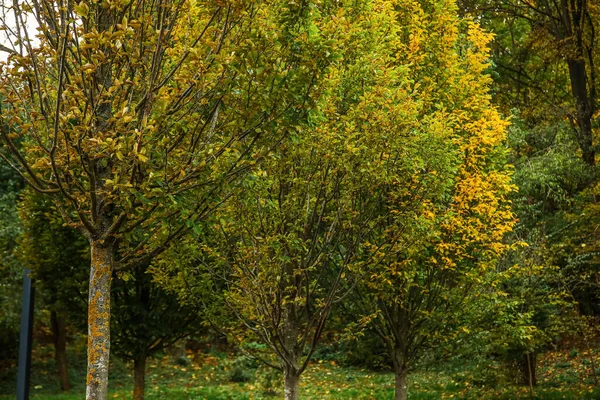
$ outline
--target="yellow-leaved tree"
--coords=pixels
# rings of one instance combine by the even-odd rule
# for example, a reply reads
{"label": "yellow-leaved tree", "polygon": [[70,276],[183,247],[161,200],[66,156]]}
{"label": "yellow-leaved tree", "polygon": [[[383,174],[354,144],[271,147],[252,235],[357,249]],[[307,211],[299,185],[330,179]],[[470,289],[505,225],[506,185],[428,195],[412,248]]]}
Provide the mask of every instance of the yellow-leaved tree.
{"label": "yellow-leaved tree", "polygon": [[[408,396],[407,375],[418,359],[429,349],[436,348],[453,339],[460,329],[469,330],[461,321],[461,312],[477,294],[506,248],[502,237],[513,228],[514,218],[506,195],[513,190],[503,144],[507,123],[490,103],[489,87],[492,80],[486,74],[488,50],[491,35],[484,33],[474,22],[458,19],[454,1],[444,0],[425,1],[395,1],[397,22],[401,25],[396,63],[408,66],[412,93],[418,105],[417,121],[432,121],[428,133],[432,141],[443,140],[447,145],[440,149],[445,155],[431,153],[422,159],[424,172],[414,174],[411,182],[403,191],[386,193],[380,212],[391,216],[386,229],[372,232],[371,245],[387,249],[369,270],[369,278],[362,281],[354,293],[356,304],[364,310],[364,319],[380,336],[387,346],[396,378],[395,399],[403,400]],[[406,203],[412,204],[411,214],[404,212]]]}

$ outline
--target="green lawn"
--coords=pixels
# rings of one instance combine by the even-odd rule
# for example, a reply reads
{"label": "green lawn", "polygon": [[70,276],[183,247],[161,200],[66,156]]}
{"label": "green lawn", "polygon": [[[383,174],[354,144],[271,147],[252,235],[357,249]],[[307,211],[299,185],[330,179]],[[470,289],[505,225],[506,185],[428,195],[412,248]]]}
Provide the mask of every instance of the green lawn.
{"label": "green lawn", "polygon": [[[177,357],[167,355],[149,362],[147,380],[147,400],[220,399],[249,399],[282,398],[278,377],[263,368],[256,370],[240,364],[224,354],[200,353]],[[389,373],[380,373],[354,368],[341,367],[331,360],[313,363],[302,378],[302,399],[393,399],[393,376]],[[446,368],[441,372],[417,372],[410,377],[409,399],[475,399],[479,400],[496,399],[531,399],[528,388],[509,385],[483,386],[470,381],[470,374],[453,368]],[[600,399],[600,389],[593,386],[582,359],[570,357],[566,354],[555,353],[540,359],[539,370],[540,385],[535,389],[535,399]],[[55,380],[50,347],[35,350],[32,380],[32,399],[62,400],[82,399],[84,391],[83,384],[84,366],[82,357],[70,356],[73,388],[69,394],[60,394]],[[110,398],[130,399],[132,377],[128,366],[116,360],[112,366]],[[0,400],[14,399],[14,369],[0,373]],[[231,380],[245,380],[246,382],[236,383]]]}

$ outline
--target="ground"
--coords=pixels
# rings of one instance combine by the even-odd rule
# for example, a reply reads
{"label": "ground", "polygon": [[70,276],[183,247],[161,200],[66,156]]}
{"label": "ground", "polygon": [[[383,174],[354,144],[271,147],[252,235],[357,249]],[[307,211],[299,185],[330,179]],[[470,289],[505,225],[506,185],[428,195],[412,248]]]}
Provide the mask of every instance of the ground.
{"label": "ground", "polygon": [[[222,399],[250,399],[281,398],[278,377],[262,367],[256,370],[251,361],[220,352],[193,352],[178,354],[165,354],[149,362],[147,378],[147,400]],[[446,366],[438,371],[418,371],[410,376],[409,400],[426,399],[531,399],[529,388],[506,384],[487,385],[480,380],[488,373],[494,374],[499,365],[470,365],[468,369],[456,367],[465,364],[461,362]],[[334,361],[321,360],[313,363],[302,378],[302,399],[393,399],[393,377],[390,373],[340,366]],[[535,389],[535,399],[600,399],[600,388],[593,385],[588,354],[575,350],[559,352],[553,352],[540,357],[539,370],[540,383]],[[31,398],[49,400],[78,400],[83,398],[83,378],[85,374],[84,358],[76,354],[70,354],[72,387],[70,394],[61,394],[58,389],[54,371],[51,346],[37,347],[34,355]],[[129,365],[115,359],[111,369],[110,397],[116,399],[130,399],[132,379]],[[14,399],[14,386],[16,372],[14,365],[10,370],[0,371],[0,400]]]}

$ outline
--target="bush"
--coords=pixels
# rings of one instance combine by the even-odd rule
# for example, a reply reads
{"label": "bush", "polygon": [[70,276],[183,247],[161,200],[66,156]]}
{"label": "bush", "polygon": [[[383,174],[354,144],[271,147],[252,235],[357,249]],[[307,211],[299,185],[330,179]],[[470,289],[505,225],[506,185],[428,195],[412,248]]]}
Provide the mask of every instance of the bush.
{"label": "bush", "polygon": [[343,342],[337,350],[341,356],[339,361],[344,365],[361,367],[373,370],[391,370],[391,358],[388,356],[385,344],[380,337],[374,334],[368,332],[362,338],[348,342]]}
{"label": "bush", "polygon": [[19,326],[14,324],[9,321],[4,321],[0,320],[0,362],[6,362],[16,360],[18,355],[19,331]]}
{"label": "bush", "polygon": [[572,358],[576,358],[579,354],[578,350],[576,349],[572,349],[569,353],[569,357]]}
{"label": "bush", "polygon": [[175,365],[177,365],[183,367],[189,367],[187,366],[191,365],[191,360],[186,356],[177,356],[174,361]]}
{"label": "bush", "polygon": [[230,382],[241,383],[250,381],[254,379],[255,374],[258,367],[258,363],[257,361],[246,356],[239,356],[230,362],[228,366],[227,366],[229,370],[227,375]]}
{"label": "bush", "polygon": [[262,391],[265,396],[277,396],[277,389],[280,385],[281,381],[281,373],[278,371],[270,367],[265,365],[260,365],[256,372],[256,386]]}

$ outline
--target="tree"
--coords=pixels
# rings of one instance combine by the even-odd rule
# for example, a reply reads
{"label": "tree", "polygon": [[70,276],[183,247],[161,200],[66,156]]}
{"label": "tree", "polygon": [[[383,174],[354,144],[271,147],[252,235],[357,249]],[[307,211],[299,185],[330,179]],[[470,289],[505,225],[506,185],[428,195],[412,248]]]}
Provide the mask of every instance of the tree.
{"label": "tree", "polygon": [[[370,322],[387,345],[396,378],[396,399],[407,399],[407,375],[425,353],[453,340],[462,328],[468,330],[461,322],[461,314],[468,302],[473,301],[488,272],[492,270],[506,246],[503,242],[504,235],[511,230],[514,219],[507,196],[513,189],[503,144],[507,123],[490,103],[489,90],[491,79],[485,73],[491,36],[485,33],[474,23],[457,18],[455,4],[449,1],[407,2],[396,7],[406,33],[403,44],[408,51],[402,53],[412,68],[410,75],[413,86],[422,102],[417,119],[424,121],[444,121],[437,129],[424,130],[423,136],[426,143],[440,143],[424,155],[423,160],[425,173],[413,174],[412,182],[400,196],[387,193],[381,211],[393,216],[384,230],[373,231],[369,241],[390,249],[367,279],[358,288],[355,299],[364,309],[364,322]],[[397,209],[406,203],[413,204],[408,210]]]}
{"label": "tree", "polygon": [[[412,175],[405,172],[421,169],[425,144],[419,134],[434,125],[433,120],[421,125],[416,118],[416,103],[409,97],[406,69],[394,66],[394,48],[397,37],[392,3],[384,1],[321,4],[322,17],[314,20],[311,30],[320,33],[324,40],[331,38],[329,47],[336,60],[322,86],[323,94],[318,107],[294,135],[283,140],[280,146],[260,161],[241,187],[207,225],[209,239],[200,244],[198,265],[191,271],[166,269],[160,279],[189,301],[196,293],[205,294],[206,274],[227,287],[221,303],[241,322],[242,327],[229,332],[244,350],[283,373],[286,399],[298,399],[300,377],[311,360],[334,304],[345,298],[348,289],[341,285],[341,281],[357,282],[365,273],[362,267],[371,257],[377,258],[382,250],[365,242],[369,230],[386,222],[386,217],[373,212],[380,204],[378,193],[380,187],[402,187]],[[246,344],[257,340],[264,346],[251,349]]]}
{"label": "tree", "polygon": [[[157,2],[106,1],[60,2],[37,0],[30,3],[3,4],[3,15],[14,15],[14,22],[3,20],[9,37],[2,49],[10,55],[0,66],[0,110],[1,138],[9,154],[0,155],[33,189],[50,197],[68,223],[79,228],[90,243],[90,265],[87,399],[106,399],[110,340],[109,334],[111,274],[116,270],[126,271],[155,257],[167,248],[171,242],[193,229],[196,224],[228,197],[228,189],[260,153],[262,143],[271,147],[291,127],[279,123],[283,114],[301,117],[312,105],[313,84],[328,60],[318,47],[302,46],[306,36],[302,21],[309,11],[304,5],[284,7],[284,3],[254,2],[225,2],[169,0]],[[36,22],[35,34],[28,19]]]}
{"label": "tree", "polygon": [[189,305],[183,305],[178,302],[178,298],[169,294],[153,282],[153,277],[148,271],[148,266],[140,265],[134,268],[130,277],[115,280],[112,298],[114,308],[111,329],[114,334],[113,339],[115,354],[123,359],[133,361],[134,383],[133,400],[144,400],[146,365],[147,359],[151,357],[158,352],[172,345],[177,341],[199,330],[200,323],[204,322],[198,309]]}
{"label": "tree", "polygon": [[[216,261],[231,269],[224,276],[228,288],[223,301],[244,326],[232,336],[243,341],[259,340],[276,360],[264,359],[285,374],[285,398],[294,399],[299,395],[299,378],[310,360],[333,306],[358,285],[383,309],[380,316],[396,369],[399,399],[406,396],[406,374],[415,354],[423,348],[437,329],[443,338],[442,322],[450,323],[479,273],[490,267],[504,248],[500,241],[514,220],[504,196],[511,189],[501,147],[506,123],[490,105],[487,93],[490,81],[484,74],[488,37],[474,25],[461,31],[450,2],[419,3],[374,1],[336,15],[336,26],[348,32],[346,50],[332,67],[320,106],[304,129],[263,160],[241,190],[215,215],[217,227],[212,231],[222,235],[220,247],[207,242],[203,248],[209,266]],[[184,292],[188,289],[191,274],[182,279],[174,272]],[[401,314],[411,308],[416,315]],[[401,310],[395,316],[390,308]]]}

